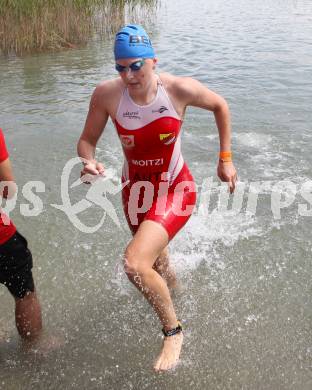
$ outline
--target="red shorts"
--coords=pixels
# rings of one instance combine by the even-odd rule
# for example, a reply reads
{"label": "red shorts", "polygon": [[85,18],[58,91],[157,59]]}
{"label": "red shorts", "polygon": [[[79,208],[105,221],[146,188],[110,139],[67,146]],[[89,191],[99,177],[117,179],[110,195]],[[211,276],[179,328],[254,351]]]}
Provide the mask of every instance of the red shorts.
{"label": "red shorts", "polygon": [[123,207],[128,224],[133,234],[135,234],[140,224],[146,220],[152,220],[162,225],[167,232],[170,240],[174,237],[177,232],[184,226],[190,217],[194,208],[196,201],[196,188],[194,180],[186,164],[185,163],[182,169],[170,187],[168,186],[168,182],[161,182],[153,183],[146,181],[141,181],[130,183],[123,188],[122,195]]}

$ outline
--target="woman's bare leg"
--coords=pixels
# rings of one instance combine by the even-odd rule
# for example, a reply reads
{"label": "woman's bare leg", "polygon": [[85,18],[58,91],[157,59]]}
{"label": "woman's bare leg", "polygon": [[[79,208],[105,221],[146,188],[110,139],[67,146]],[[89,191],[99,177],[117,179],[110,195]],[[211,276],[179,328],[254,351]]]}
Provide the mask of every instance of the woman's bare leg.
{"label": "woman's bare leg", "polygon": [[[168,242],[168,235],[165,229],[159,224],[155,222],[147,220],[142,223],[127,248],[125,254],[125,271],[129,279],[142,293],[155,310],[164,329],[167,330],[177,327],[178,323],[168,287],[165,281],[153,268],[156,260],[167,246]],[[182,332],[173,336],[165,337],[162,350],[156,361],[154,368],[156,370],[167,370],[175,366],[178,362],[183,340]]]}
{"label": "woman's bare leg", "polygon": [[27,292],[23,298],[15,298],[15,313],[16,325],[18,332],[23,339],[31,340],[35,339],[40,335],[42,328],[42,324],[41,309],[39,301],[35,292]]}
{"label": "woman's bare leg", "polygon": [[173,268],[170,264],[170,260],[168,246],[161,252],[161,253],[159,257],[156,260],[153,266],[154,270],[159,273],[159,275],[164,278],[169,288],[176,288],[177,286],[177,281],[175,272]]}

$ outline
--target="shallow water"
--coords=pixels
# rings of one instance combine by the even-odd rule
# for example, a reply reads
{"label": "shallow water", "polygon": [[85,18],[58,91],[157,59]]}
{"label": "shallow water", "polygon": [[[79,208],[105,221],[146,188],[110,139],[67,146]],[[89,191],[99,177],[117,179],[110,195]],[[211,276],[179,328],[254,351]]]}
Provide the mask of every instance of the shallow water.
{"label": "shallow water", "polygon": [[[312,5],[310,1],[222,1],[200,0],[195,2],[171,0],[162,2],[154,22],[148,26],[159,58],[159,70],[197,78],[227,99],[231,107],[233,127],[233,149],[241,183],[245,185],[242,210],[238,213],[219,207],[221,189],[215,173],[218,139],[212,114],[196,109],[189,109],[184,123],[183,152],[199,187],[198,207],[188,224],[171,244],[172,259],[184,289],[174,297],[178,314],[185,324],[185,345],[180,365],[171,373],[156,375],[149,369],[162,341],[159,326],[151,309],[128,282],[120,267],[123,250],[130,238],[118,196],[111,198],[123,227],[119,229],[107,215],[102,228],[92,234],[83,233],[73,226],[65,214],[50,205],[61,204],[60,176],[67,161],[76,155],[76,143],[82,129],[92,91],[99,80],[115,76],[110,42],[97,40],[82,49],[16,58],[0,59],[0,123],[5,132],[19,187],[18,204],[29,203],[21,192],[24,184],[32,179],[45,182],[45,193],[39,193],[44,208],[38,216],[24,217],[17,207],[11,215],[19,229],[28,239],[35,261],[34,275],[42,304],[45,324],[48,331],[64,338],[65,346],[44,359],[27,355],[21,351],[13,320],[13,302],[4,287],[0,288],[0,336],[4,335],[0,350],[0,389],[98,389],[271,389],[312,389],[311,284],[311,216],[298,215],[299,204],[310,206],[298,192],[311,177],[311,151],[312,43]],[[110,123],[98,145],[98,155],[111,170],[113,182],[118,183],[121,166],[121,149],[113,128]],[[282,209],[280,220],[272,211],[272,189],[281,180],[292,181],[296,191],[292,204]],[[259,197],[256,213],[247,212],[250,182],[260,182],[265,185]],[[104,212],[94,205],[78,216],[86,225],[93,226],[99,222]],[[203,179],[214,178],[209,208],[204,202]],[[72,205],[83,198],[87,190],[81,186],[70,190]],[[71,184],[77,179],[79,168],[75,167],[70,179]]]}

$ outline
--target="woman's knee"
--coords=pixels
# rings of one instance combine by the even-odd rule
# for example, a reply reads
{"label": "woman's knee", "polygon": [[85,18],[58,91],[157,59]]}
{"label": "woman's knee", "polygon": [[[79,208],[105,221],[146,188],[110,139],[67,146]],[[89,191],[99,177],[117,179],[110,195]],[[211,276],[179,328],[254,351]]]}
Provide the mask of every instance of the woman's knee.
{"label": "woman's knee", "polygon": [[139,249],[141,248],[136,248],[130,243],[125,251],[124,258],[124,270],[127,276],[132,279],[137,275],[141,275],[148,271],[149,268],[152,268],[151,261],[149,261],[150,255]]}
{"label": "woman's knee", "polygon": [[128,278],[133,279],[133,278],[139,271],[139,266],[136,255],[135,254],[130,245],[126,248],[124,255],[123,263],[125,272],[128,277]]}

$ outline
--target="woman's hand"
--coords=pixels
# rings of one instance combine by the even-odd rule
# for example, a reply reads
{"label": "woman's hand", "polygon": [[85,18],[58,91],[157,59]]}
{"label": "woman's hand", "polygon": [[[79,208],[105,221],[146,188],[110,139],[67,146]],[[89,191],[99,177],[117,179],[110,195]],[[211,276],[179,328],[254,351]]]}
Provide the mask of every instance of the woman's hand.
{"label": "woman's hand", "polygon": [[95,181],[98,177],[99,176],[104,176],[104,168],[103,164],[96,161],[97,160],[93,160],[86,163],[84,163],[84,167],[82,171],[80,176],[82,181],[86,184],[90,184]]}
{"label": "woman's hand", "polygon": [[224,182],[228,182],[231,195],[234,192],[237,179],[237,173],[235,168],[232,162],[224,162],[219,160],[218,168],[217,169],[217,173],[220,180]]}

